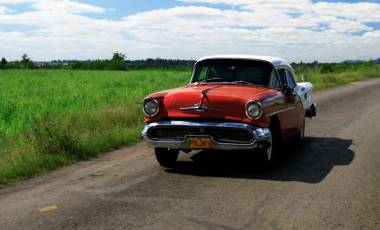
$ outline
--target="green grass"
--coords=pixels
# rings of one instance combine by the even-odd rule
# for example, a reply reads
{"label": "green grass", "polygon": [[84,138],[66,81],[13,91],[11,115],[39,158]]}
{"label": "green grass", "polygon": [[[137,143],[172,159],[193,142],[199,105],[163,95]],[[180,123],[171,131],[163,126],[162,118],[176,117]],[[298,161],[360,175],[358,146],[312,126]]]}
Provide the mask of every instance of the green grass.
{"label": "green grass", "polygon": [[314,91],[318,91],[323,90],[329,88],[338,86],[353,82],[360,81],[372,78],[380,77],[380,64],[374,64],[346,65],[340,64],[333,68],[331,72],[325,73],[322,71],[317,71],[310,69],[306,69],[306,71],[302,71],[301,69],[296,69],[297,80],[300,81],[301,74],[305,74],[307,76],[307,80],[313,83],[314,87]]}
{"label": "green grass", "polygon": [[190,71],[163,71],[159,70],[122,72],[53,70],[6,70],[0,72],[0,184],[4,184],[29,177],[79,160],[85,160],[112,149],[138,142],[140,138],[139,133],[143,126],[143,116],[141,106],[144,96],[156,91],[185,85],[190,76]]}
{"label": "green grass", "polygon": [[[144,97],[152,92],[184,85],[190,79],[190,71],[174,71],[154,70],[121,72],[111,71],[40,70],[39,70],[1,70],[0,75],[0,185],[24,179],[43,172],[61,167],[79,160],[86,160],[105,152],[138,142],[140,138],[140,132],[143,126],[143,116],[141,106]],[[380,65],[374,65],[370,67],[365,66],[351,70],[338,71],[324,74],[307,71],[308,80],[313,82],[316,90],[320,90],[354,81],[362,80],[380,76]]]}

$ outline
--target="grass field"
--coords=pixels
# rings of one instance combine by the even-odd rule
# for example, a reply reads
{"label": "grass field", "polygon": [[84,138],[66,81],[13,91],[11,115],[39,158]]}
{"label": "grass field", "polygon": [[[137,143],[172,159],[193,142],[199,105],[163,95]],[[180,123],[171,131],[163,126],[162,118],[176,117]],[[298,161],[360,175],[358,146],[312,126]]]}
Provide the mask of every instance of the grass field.
{"label": "grass field", "polygon": [[4,184],[65,165],[78,160],[87,159],[103,152],[125,145],[136,143],[143,125],[141,105],[144,97],[148,94],[155,91],[183,85],[190,77],[189,71],[143,71],[117,72],[95,71],[45,70],[7,70],[0,72],[0,184]]}
{"label": "grass field", "polygon": [[335,66],[331,67],[330,71],[325,71],[328,73],[324,73],[322,68],[316,72],[316,71],[309,69],[303,70],[300,68],[296,68],[297,81],[301,81],[300,76],[303,74],[307,76],[307,80],[313,83],[314,87],[314,91],[318,91],[329,88],[337,86],[346,84],[352,82],[364,80],[372,78],[380,77],[380,64],[366,63],[361,64],[352,65],[346,64],[339,64]]}
{"label": "grass field", "polygon": [[[107,151],[138,142],[140,138],[139,133],[143,125],[143,117],[141,106],[143,98],[150,93],[156,91],[184,85],[189,79],[191,71],[173,71],[153,70],[120,72],[94,71],[54,70],[1,70],[0,75],[0,185],[27,178],[33,175],[60,167],[76,161],[90,158]],[[355,70],[324,74],[312,73],[307,73],[309,80],[315,84],[315,88],[319,90],[351,82],[380,76],[380,69],[377,65],[370,68],[360,68]]]}

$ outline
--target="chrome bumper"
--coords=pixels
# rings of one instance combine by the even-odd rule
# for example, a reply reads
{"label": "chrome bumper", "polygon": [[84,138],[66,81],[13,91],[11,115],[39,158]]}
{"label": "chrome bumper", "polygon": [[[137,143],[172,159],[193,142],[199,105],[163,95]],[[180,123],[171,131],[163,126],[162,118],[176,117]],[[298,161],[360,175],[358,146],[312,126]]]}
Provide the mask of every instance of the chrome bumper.
{"label": "chrome bumper", "polygon": [[311,118],[316,116],[317,115],[316,112],[317,114],[316,109],[317,105],[316,103],[312,103],[312,105],[308,108],[305,110],[305,116],[310,118],[311,120]]}
{"label": "chrome bumper", "polygon": [[269,128],[262,128],[242,123],[222,122],[199,122],[177,121],[163,121],[159,122],[146,124],[146,125],[141,134],[146,141],[155,147],[162,148],[166,148],[184,150],[188,150],[188,136],[184,136],[184,140],[179,141],[177,140],[166,140],[152,139],[148,136],[150,129],[161,126],[166,127],[174,126],[197,127],[213,127],[232,128],[236,128],[248,130],[252,134],[254,138],[252,142],[248,144],[228,143],[224,143],[216,142],[214,138],[211,136],[212,144],[212,149],[219,150],[238,150],[253,149],[257,147],[262,144],[270,143],[271,139],[271,133]]}

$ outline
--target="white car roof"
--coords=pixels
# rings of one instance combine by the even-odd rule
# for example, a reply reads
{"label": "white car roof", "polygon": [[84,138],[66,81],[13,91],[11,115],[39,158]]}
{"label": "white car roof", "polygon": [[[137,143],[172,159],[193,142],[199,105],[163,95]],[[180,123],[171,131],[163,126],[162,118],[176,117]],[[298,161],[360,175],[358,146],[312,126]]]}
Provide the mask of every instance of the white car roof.
{"label": "white car roof", "polygon": [[276,57],[265,56],[247,55],[216,55],[214,56],[207,56],[200,59],[197,62],[208,60],[217,59],[241,59],[248,60],[265,61],[270,63],[274,66],[276,67],[279,66],[287,66],[291,68],[290,64],[286,61],[283,59]]}

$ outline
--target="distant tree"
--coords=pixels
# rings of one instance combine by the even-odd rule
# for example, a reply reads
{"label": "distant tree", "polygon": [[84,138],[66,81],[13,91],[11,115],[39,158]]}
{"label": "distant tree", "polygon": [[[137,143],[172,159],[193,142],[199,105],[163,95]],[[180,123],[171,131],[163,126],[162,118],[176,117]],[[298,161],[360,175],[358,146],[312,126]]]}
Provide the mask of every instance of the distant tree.
{"label": "distant tree", "polygon": [[126,70],[126,65],[125,63],[126,55],[118,52],[114,52],[116,53],[113,53],[113,56],[109,64],[109,69],[114,70]]}
{"label": "distant tree", "polygon": [[71,68],[77,70],[84,68],[83,67],[83,63],[79,61],[73,61],[70,65]]}
{"label": "distant tree", "polygon": [[118,52],[114,52],[116,53],[113,53],[113,56],[111,60],[114,61],[124,61],[126,59],[126,55]]}
{"label": "distant tree", "polygon": [[7,65],[8,61],[7,63],[7,60],[3,57],[0,62],[0,69],[5,69]]}
{"label": "distant tree", "polygon": [[20,67],[23,69],[29,69],[33,67],[33,63],[32,62],[28,56],[27,54],[23,54],[22,56],[22,60],[20,62]]}
{"label": "distant tree", "polygon": [[[67,67],[63,64],[57,64],[51,65],[51,63],[46,65],[42,66],[42,68],[66,68],[88,70],[127,70],[150,69],[178,69],[189,70],[194,66],[195,62],[194,60],[183,60],[163,59],[157,58],[157,59],[133,60],[126,60],[126,56],[123,53],[115,52],[110,60],[92,60],[80,61],[70,60],[66,61],[68,66]],[[58,63],[60,61],[53,61]]]}
{"label": "distant tree", "polygon": [[25,62],[30,62],[30,59],[27,54],[23,54],[22,57],[22,61]]}
{"label": "distant tree", "polygon": [[6,65],[8,63],[6,59],[3,57],[0,62],[2,65]]}
{"label": "distant tree", "polygon": [[94,70],[103,70],[112,69],[109,66],[110,61],[108,60],[94,60],[90,62],[87,65],[87,69]]}

